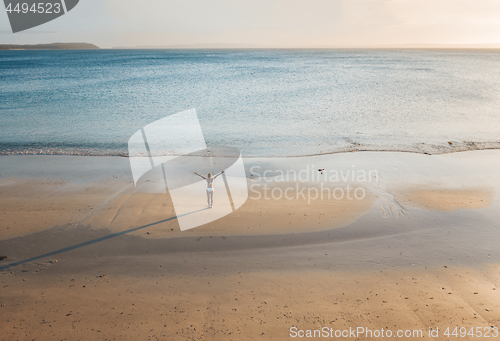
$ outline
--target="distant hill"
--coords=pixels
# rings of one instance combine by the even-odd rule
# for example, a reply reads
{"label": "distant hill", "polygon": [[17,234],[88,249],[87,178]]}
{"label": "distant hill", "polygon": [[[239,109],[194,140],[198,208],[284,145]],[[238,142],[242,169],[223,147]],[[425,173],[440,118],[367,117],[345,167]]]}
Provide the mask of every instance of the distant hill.
{"label": "distant hill", "polygon": [[65,50],[88,49],[101,49],[97,46],[92,44],[86,43],[54,43],[50,44],[46,44],[26,45],[16,45],[0,44],[0,50]]}

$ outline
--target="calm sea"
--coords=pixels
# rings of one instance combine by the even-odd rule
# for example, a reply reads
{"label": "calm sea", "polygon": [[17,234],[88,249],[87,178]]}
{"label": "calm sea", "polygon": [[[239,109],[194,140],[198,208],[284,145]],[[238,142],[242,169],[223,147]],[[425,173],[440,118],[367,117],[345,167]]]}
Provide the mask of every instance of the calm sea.
{"label": "calm sea", "polygon": [[227,145],[239,148],[244,156],[295,156],[355,150],[387,150],[435,153],[460,150],[500,147],[500,51],[427,50],[270,50],[242,51],[103,50],[93,51],[0,51],[0,154],[28,153],[102,155],[126,155],[128,138],[144,125],[171,114],[196,107],[208,146]]}

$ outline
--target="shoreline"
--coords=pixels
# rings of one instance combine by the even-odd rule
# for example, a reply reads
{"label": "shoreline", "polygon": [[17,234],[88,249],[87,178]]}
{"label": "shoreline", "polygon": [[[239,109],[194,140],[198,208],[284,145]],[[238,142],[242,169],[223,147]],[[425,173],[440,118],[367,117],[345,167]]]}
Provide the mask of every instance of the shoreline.
{"label": "shoreline", "polygon": [[[335,151],[300,155],[270,156],[262,156],[258,155],[254,156],[249,156],[241,155],[245,159],[256,159],[261,158],[265,159],[288,158],[300,158],[350,153],[367,153],[371,152],[394,153],[404,153],[428,155],[441,155],[479,151],[496,150],[500,149],[500,142],[490,142],[486,143],[482,142],[471,142],[475,144],[493,144],[497,146],[489,147],[464,148],[453,150],[446,150],[439,152],[433,152],[413,150],[383,149],[350,149]],[[129,156],[127,152],[112,154],[106,154],[78,152],[70,152],[66,153],[60,152],[51,153],[41,152],[20,152],[0,151],[0,156],[71,156],[94,157],[123,157],[128,158]],[[173,154],[169,155],[160,155],[163,156],[203,157],[203,155],[182,155]],[[233,156],[219,155],[215,155],[213,156],[224,158]]]}

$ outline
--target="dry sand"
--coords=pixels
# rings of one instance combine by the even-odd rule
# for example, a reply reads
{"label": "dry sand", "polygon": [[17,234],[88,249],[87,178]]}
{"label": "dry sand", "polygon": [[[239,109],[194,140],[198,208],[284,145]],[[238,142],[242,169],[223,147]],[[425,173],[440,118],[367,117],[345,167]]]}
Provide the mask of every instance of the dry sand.
{"label": "dry sand", "polygon": [[[141,339],[160,340],[290,340],[290,328],[307,329],[320,329],[324,327],[342,330],[360,327],[376,330],[422,330],[426,340],[429,328],[440,328],[441,340],[450,339],[442,335],[447,327],[483,328],[500,325],[500,309],[498,294],[500,287],[500,274],[498,265],[473,270],[459,267],[435,269],[383,269],[378,271],[368,270],[355,272],[298,268],[294,271],[264,270],[254,272],[240,271],[229,266],[224,274],[209,267],[200,268],[197,275],[172,273],[157,259],[139,260],[121,259],[122,267],[112,266],[79,269],[78,273],[56,271],[57,264],[31,266],[2,277],[2,292],[9,294],[1,297],[2,340],[30,339],[41,340],[137,340]],[[362,335],[352,340],[364,340],[371,339]]]}

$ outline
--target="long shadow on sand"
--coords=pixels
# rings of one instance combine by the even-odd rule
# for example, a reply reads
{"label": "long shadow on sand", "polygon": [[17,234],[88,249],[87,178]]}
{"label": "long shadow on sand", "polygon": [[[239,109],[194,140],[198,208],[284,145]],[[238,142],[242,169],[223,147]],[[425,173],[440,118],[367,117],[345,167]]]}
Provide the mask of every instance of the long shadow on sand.
{"label": "long shadow on sand", "polygon": [[[178,218],[177,216],[173,217],[145,225],[133,228],[91,240],[74,245],[54,251],[37,256],[26,259],[5,265],[0,267],[0,271],[27,263],[66,252],[97,243],[113,238],[120,236],[139,230],[156,225],[173,220]],[[191,214],[201,211],[206,210],[207,208],[195,211],[181,215],[181,216],[185,216]]]}

